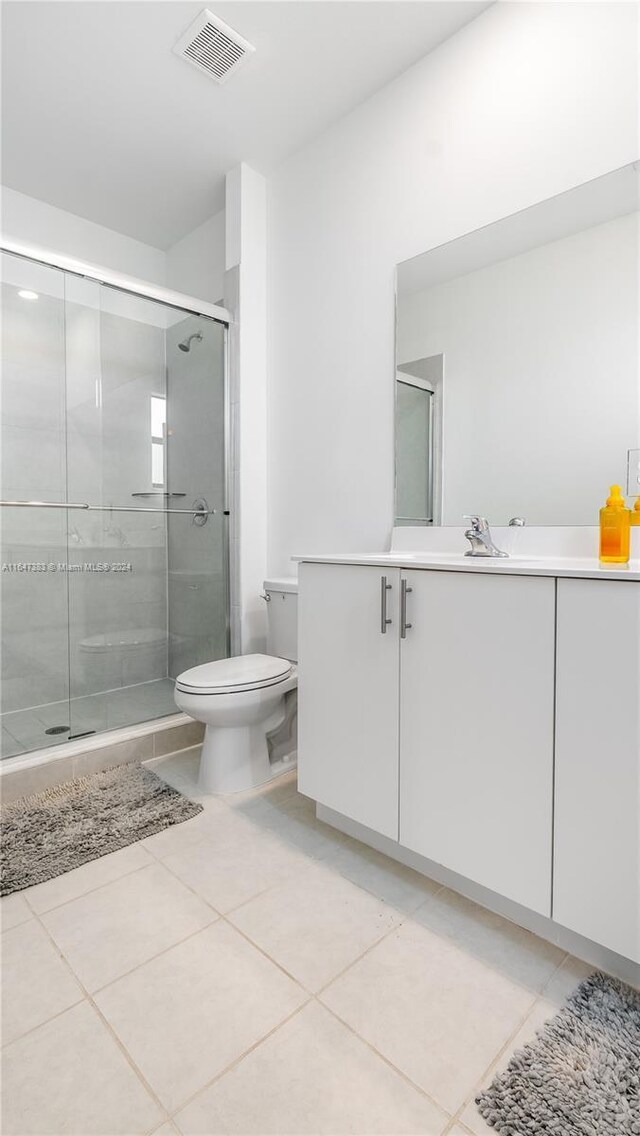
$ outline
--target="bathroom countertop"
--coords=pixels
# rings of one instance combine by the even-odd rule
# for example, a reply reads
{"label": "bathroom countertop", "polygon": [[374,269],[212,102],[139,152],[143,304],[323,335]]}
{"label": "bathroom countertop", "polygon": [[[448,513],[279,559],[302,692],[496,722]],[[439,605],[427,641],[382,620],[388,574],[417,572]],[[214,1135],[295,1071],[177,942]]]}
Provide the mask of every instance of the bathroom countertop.
{"label": "bathroom countertop", "polygon": [[511,575],[526,575],[634,581],[640,581],[640,560],[633,560],[625,565],[601,565],[597,558],[577,557],[538,557],[479,558],[466,557],[463,553],[394,551],[377,553],[349,553],[296,555],[292,557],[293,561],[331,564],[371,566],[502,574]]}

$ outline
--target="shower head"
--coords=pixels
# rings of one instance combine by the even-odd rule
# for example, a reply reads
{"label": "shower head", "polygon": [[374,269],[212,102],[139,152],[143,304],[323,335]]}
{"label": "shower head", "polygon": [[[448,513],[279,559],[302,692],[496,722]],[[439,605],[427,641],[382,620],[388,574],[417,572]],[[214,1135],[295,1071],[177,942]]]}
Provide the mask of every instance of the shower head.
{"label": "shower head", "polygon": [[202,332],[198,331],[187,337],[178,344],[179,349],[184,352],[189,352],[191,348],[191,344],[194,339],[197,341],[202,341],[203,337]]}

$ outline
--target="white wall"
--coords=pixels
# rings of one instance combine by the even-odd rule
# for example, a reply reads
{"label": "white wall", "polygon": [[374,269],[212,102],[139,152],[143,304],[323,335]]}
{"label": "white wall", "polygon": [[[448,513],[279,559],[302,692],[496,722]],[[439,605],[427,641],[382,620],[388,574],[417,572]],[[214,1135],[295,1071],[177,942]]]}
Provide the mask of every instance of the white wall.
{"label": "white wall", "polygon": [[2,233],[4,237],[38,246],[105,267],[158,284],[165,284],[165,255],[163,251],[4,186],[1,191],[2,221]]}
{"label": "white wall", "polygon": [[262,594],[267,562],[267,321],[267,207],[265,178],[243,163],[226,174],[226,300],[234,318],[230,331],[230,391],[232,432],[232,515],[231,519],[232,559],[237,575],[232,584],[232,651],[239,653],[264,652],[266,648],[267,618]]}
{"label": "white wall", "polygon": [[626,483],[626,449],[639,446],[638,319],[638,214],[633,213],[419,292],[401,296],[398,308],[398,362],[444,354],[444,430],[443,525],[460,525],[464,514],[486,514],[494,524],[506,524],[512,515],[524,516],[530,524],[594,524],[611,482]]}
{"label": "white wall", "polygon": [[1,190],[1,230],[2,236],[66,254],[99,266],[104,266],[148,282],[164,285],[193,297],[215,303],[222,298],[225,266],[225,214],[222,210],[165,251],[156,248],[4,186]]}
{"label": "white wall", "polygon": [[225,213],[223,209],[167,250],[166,257],[166,286],[191,296],[215,303],[220,302],[224,293],[225,251]]}
{"label": "white wall", "polygon": [[289,571],[291,553],[335,549],[376,549],[388,541],[393,512],[394,269],[395,263],[634,160],[638,154],[637,5],[598,3],[499,3],[281,167],[270,186],[269,435],[269,571]]}

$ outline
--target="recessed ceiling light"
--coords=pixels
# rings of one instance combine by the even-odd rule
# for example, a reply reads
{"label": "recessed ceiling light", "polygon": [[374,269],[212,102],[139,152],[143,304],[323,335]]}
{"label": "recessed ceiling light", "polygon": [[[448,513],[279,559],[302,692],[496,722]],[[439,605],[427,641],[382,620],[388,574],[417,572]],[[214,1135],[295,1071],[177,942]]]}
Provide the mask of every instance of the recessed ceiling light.
{"label": "recessed ceiling light", "polygon": [[39,298],[37,293],[31,290],[20,290],[18,293],[19,297],[28,300],[36,300]]}

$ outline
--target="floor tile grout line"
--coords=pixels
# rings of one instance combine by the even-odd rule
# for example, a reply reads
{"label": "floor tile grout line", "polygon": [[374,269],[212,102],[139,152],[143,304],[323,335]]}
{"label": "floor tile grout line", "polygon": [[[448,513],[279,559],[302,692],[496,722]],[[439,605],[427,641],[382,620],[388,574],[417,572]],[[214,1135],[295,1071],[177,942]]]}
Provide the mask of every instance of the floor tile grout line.
{"label": "floor tile grout line", "polygon": [[508,1037],[478,1078],[464,1100],[459,1106],[453,1117],[457,1122],[468,1106],[475,1102],[475,1098],[480,1092],[485,1081],[498,1067],[503,1058],[508,1052],[518,1034],[531,1016],[541,998],[541,994],[537,994],[529,1005],[526,1011]]}
{"label": "floor tile grout line", "polygon": [[[7,1050],[16,1043],[21,1041],[35,1033],[44,1026],[49,1024],[62,1016],[70,1010],[82,1004],[86,999],[84,988],[80,987],[78,992],[79,996],[75,1001],[67,1005],[50,1016],[21,1033],[7,1041],[3,1041],[0,1047],[0,1052]],[[61,960],[66,964],[66,959]],[[74,973],[73,978],[77,980]]]}
{"label": "floor tile grout line", "polygon": [[[25,889],[25,899],[33,916],[39,918],[47,915],[83,898],[88,895],[93,894],[111,885],[153,866],[153,864],[144,864],[123,873],[103,883],[90,888],[45,910],[38,912],[32,906],[26,893],[30,889]],[[47,883],[51,882],[55,879],[61,878],[61,876],[51,877],[51,880],[43,881],[42,884],[30,885],[34,887],[44,886]],[[79,868],[85,867],[90,863],[98,862],[103,857],[88,861],[84,865],[80,865]],[[133,847],[133,845],[129,845],[125,847]]]}
{"label": "floor tile grout line", "polygon": [[222,914],[225,919],[235,914],[243,909],[255,900],[264,896],[268,893],[274,890],[285,881],[281,881],[268,885],[263,889],[257,892],[249,898],[223,912]]}
{"label": "floor tile grout line", "polygon": [[[64,960],[71,973],[82,989],[87,991],[87,996],[90,998],[101,993],[122,979],[128,977],[144,966],[167,953],[175,947],[179,946],[217,923],[223,918],[221,914],[208,903],[195,893],[193,893],[205,906],[209,907],[212,912],[214,917],[207,923],[202,926],[195,929],[176,941],[162,948],[162,949],[123,973],[111,979],[106,983],[92,991],[88,990],[57,942],[38,913],[33,912],[33,920],[26,920],[25,922],[37,921],[46,933],[50,941],[53,945],[58,956]],[[131,876],[145,869],[141,868],[126,874],[126,876]],[[85,894],[92,894],[102,888],[97,888],[75,898],[79,899]],[[114,883],[127,877],[122,876],[117,879],[109,882]],[[43,916],[48,915],[49,911],[41,913]],[[155,866],[153,865],[147,865],[145,867]],[[58,1014],[52,1016],[57,1018]],[[30,1029],[27,1033],[33,1032]],[[58,908],[50,910],[58,910]],[[60,907],[67,905],[63,904]]]}
{"label": "floor tile grout line", "polygon": [[[92,995],[76,974],[69,961],[60,949],[46,927],[36,914],[37,920],[53,946],[79,986],[85,997],[69,1010],[86,1001],[96,1014],[121,1053],[137,1079],[160,1110],[164,1118],[162,1124],[170,1118],[170,1114],[131,1056],[111,1025],[95,1002]],[[153,1128],[149,1128],[146,1136],[151,1136],[160,1125],[156,1124]]]}
{"label": "floor tile grout line", "polygon": [[169,1114],[169,1119],[177,1126],[175,1117],[201,1095],[234,1069],[247,1057],[266,1042],[270,1038],[297,1016],[314,1001],[312,994],[304,1002],[275,1025],[265,1034],[259,1038],[250,1046],[220,1070],[208,1081],[195,1091]]}
{"label": "floor tile grout line", "polygon": [[[239,926],[229,917],[255,900],[284,885],[284,881],[278,881],[259,892],[246,901],[225,912],[219,912],[219,918],[235,931],[240,934],[245,941],[279,969],[289,978],[302,988],[310,997],[314,997],[323,991],[390,934],[401,926],[410,915],[399,911],[390,904],[378,897],[372,896],[389,908],[399,919],[345,967],[335,975],[318,991],[311,990],[298,978],[264,948],[254,940]],[[163,866],[198,898],[204,902],[208,902],[193,888],[173,872],[166,862]],[[359,890],[365,891],[352,881],[347,881]],[[365,892],[368,896],[373,893]],[[293,882],[289,879],[286,883]],[[438,888],[437,894],[442,889]]]}
{"label": "floor tile grout line", "polygon": [[[128,977],[139,969],[155,959],[160,957],[220,921],[224,917],[209,902],[205,900],[185,884],[167,868],[167,872],[198,899],[205,906],[209,908],[213,915],[209,922],[197,928],[181,938],[168,945],[133,967],[98,987],[92,992],[88,992],[89,996],[101,994],[105,990],[123,978]],[[85,990],[84,984],[44,923],[40,915],[47,916],[52,911],[57,910],[76,900],[69,900],[63,904],[40,914],[33,912],[33,918],[42,925],[60,957],[64,959],[72,974]],[[145,865],[109,882],[113,884],[117,883],[122,879],[127,878],[150,867],[158,866],[167,867],[157,860],[156,864]],[[86,895],[92,894],[110,885],[106,884],[84,893],[75,899],[81,899]]]}
{"label": "floor tile grout line", "polygon": [[29,907],[26,917],[6,928],[1,928],[0,933],[0,937],[3,937],[16,929],[25,925],[33,920],[33,912]]}
{"label": "floor tile grout line", "polygon": [[[481,1076],[474,1084],[472,1091],[451,1116],[451,1125],[458,1123],[460,1115],[475,1096],[476,1092],[493,1067],[497,1065],[520,1030],[532,1014],[537,1004],[541,1001],[552,980],[570,956],[568,952],[552,971],[540,991],[534,994],[525,1013],[497,1053],[488,1064]],[[384,1060],[400,1073],[443,1111],[447,1111],[444,1106],[419,1087],[396,1066],[361,1035],[344,1019],[325,1002],[320,997],[363,958],[372,951],[394,931],[403,926],[403,922],[390,929],[378,942],[372,944],[354,961],[316,992],[315,997],[323,1007],[329,1011]],[[431,898],[435,897],[441,891],[446,889],[443,885]],[[409,914],[406,918],[411,919],[413,915]]]}
{"label": "floor tile grout line", "polygon": [[180,939],[164,947],[148,958],[138,963],[133,967],[105,983],[91,992],[91,996],[98,996],[111,987],[123,979],[128,978],[148,964],[162,957],[175,948],[181,946],[191,939],[215,926],[221,920],[221,916],[217,916],[203,926],[197,928],[187,934]]}
{"label": "floor tile grout line", "polygon": [[317,990],[311,990],[298,978],[293,975],[264,948],[254,940],[240,927],[224,915],[223,919],[246,939],[248,943],[260,951],[268,959],[273,962],[312,996],[316,997],[373,949],[385,940],[392,932],[397,930],[403,925],[405,918],[399,917],[399,921],[395,923],[385,931],[382,935],[369,945],[326,983]]}
{"label": "floor tile grout line", "polygon": [[367,955],[379,946],[393,933],[399,930],[406,923],[406,917],[389,928],[377,939],[366,947],[361,953],[338,972],[315,992],[315,996],[319,999],[321,995],[325,993],[327,989],[339,980],[358,963],[362,961]]}
{"label": "floor tile grout line", "polygon": [[[197,848],[209,838],[206,834],[191,841],[182,847],[171,851],[167,854],[166,858]],[[165,859],[152,849],[145,845],[145,849],[148,853],[159,864],[166,866]],[[170,829],[165,829],[153,836],[160,835]]]}
{"label": "floor tile grout line", "polygon": [[461,1116],[482,1089],[483,1083],[497,1067],[513,1043],[518,1034],[532,1015],[538,1003],[544,1000],[544,993],[552,979],[563,964],[562,962],[552,973],[542,989],[534,998],[528,1007],[525,1013],[509,1036],[475,1083],[473,1088],[455,1112],[453,1119],[458,1124]]}
{"label": "floor tile grout line", "polygon": [[[246,940],[249,945],[255,949],[304,991],[309,997],[313,997],[313,991],[308,990],[301,982],[292,975],[276,960],[251,939],[238,927],[230,921],[208,901],[176,875],[165,863],[154,856],[157,866],[163,866],[168,873],[197,899],[211,910],[213,917],[207,924],[196,929],[175,942],[168,945],[130,969],[112,979],[92,992],[87,991],[87,996],[98,995],[122,979],[128,977],[135,972],[198,934],[219,922],[223,921]],[[120,880],[144,870],[155,865],[145,865],[142,867],[134,870],[116,879],[82,894],[46,912],[40,914],[33,911],[33,918],[42,925],[59,956],[64,959],[73,976],[83,989],[87,989],[58,945],[46,926],[42,921],[41,916],[47,916],[52,910],[57,910],[81,898],[85,895],[92,894]],[[26,919],[25,923],[32,919]]]}
{"label": "floor tile grout line", "polygon": [[[223,913],[214,908],[210,902],[205,900],[196,890],[184,881],[167,865],[163,864],[168,872],[197,898],[208,905],[216,914],[217,918],[214,922],[223,922],[242,937],[251,947],[255,949],[265,958],[274,965],[289,979],[295,982],[309,997],[313,997],[313,993],[300,980],[296,978],[279,962],[270,955],[247,935],[226,916],[231,913]],[[270,887],[252,897],[246,902],[251,902],[259,895],[263,895],[274,888]]]}
{"label": "floor tile grout line", "polygon": [[[262,891],[257,893],[249,899],[226,912],[220,912],[208,901],[203,898],[201,894],[174,872],[172,868],[163,861],[157,860],[171,875],[194,895],[198,899],[210,906],[220,920],[224,922],[243,938],[249,945],[255,949],[265,958],[274,965],[288,978],[293,981],[312,998],[321,993],[375,947],[379,945],[388,935],[403,925],[407,918],[411,918],[410,914],[400,912],[390,904],[386,904],[394,913],[398,917],[398,921],[385,931],[380,937],[370,944],[344,968],[335,975],[317,991],[310,989],[299,978],[294,975],[278,960],[259,944],[252,939],[248,934],[229,917],[249,904],[254,900],[283,885],[283,881],[279,881],[269,886]],[[130,974],[140,967],[147,964],[141,963],[126,974]],[[167,947],[154,958],[173,948]],[[386,903],[381,898],[373,896],[381,903]],[[353,886],[363,891],[357,884],[353,884]],[[438,888],[434,895],[438,894],[442,888]],[[120,979],[114,979],[112,983],[106,985],[111,985]],[[372,893],[366,892],[365,894],[371,895]],[[104,987],[95,993],[102,991]],[[196,934],[199,932],[195,932],[191,934]],[[185,938],[190,938],[190,935]],[[352,883],[352,881],[346,881]]]}
{"label": "floor tile grout line", "polygon": [[[223,918],[239,910],[256,899],[286,882],[282,878],[268,885],[240,903],[224,911],[220,911],[208,900],[203,897],[193,886],[189,884],[165,861],[150,850],[147,851],[177,880],[203,902],[207,903]],[[169,854],[168,856],[179,855],[181,851],[187,852],[199,846],[207,840],[206,836],[192,844],[187,845],[184,849]]]}
{"label": "floor tile grout line", "polygon": [[241,936],[244,941],[252,948],[256,950],[264,958],[273,965],[291,981],[301,988],[308,998],[312,998],[315,996],[314,991],[309,989],[304,983],[285,968],[283,964],[270,955],[267,951],[253,940],[239,927],[222,915],[221,920],[234,931]]}
{"label": "floor tile grout line", "polygon": [[519,1023],[496,1055],[476,1082],[472,1090],[465,1100],[459,1107],[453,1119],[459,1119],[468,1106],[473,1102],[481,1090],[484,1082],[497,1067],[520,1031],[535,1011],[536,1006],[545,999],[545,994],[554,978],[559,972],[569,958],[573,957],[570,953],[566,952],[557,967],[552,971]]}
{"label": "floor tile grout line", "polygon": [[396,1065],[353,1027],[334,1010],[316,997],[317,1003],[342,1025],[380,1059],[403,1080],[439,1110],[447,1120],[447,1124],[454,1119],[452,1114],[428,1092],[409,1077],[400,1067]]}
{"label": "floor tile grout line", "polygon": [[563,967],[567,961],[572,957],[569,952],[565,952],[560,962],[550,975],[540,992],[540,997],[543,997],[553,980]]}
{"label": "floor tile grout line", "polygon": [[461,1132],[463,1132],[465,1136],[473,1136],[473,1134],[467,1126],[454,1116],[441,1136],[451,1136],[454,1132],[455,1128],[459,1127]]}
{"label": "floor tile grout line", "polygon": [[[239,928],[229,917],[250,904],[255,900],[280,887],[286,886],[295,881],[294,875],[287,879],[279,879],[235,906],[224,911],[219,911],[210,901],[205,899],[202,894],[175,872],[172,867],[148,850],[158,861],[168,871],[184,886],[194,894],[197,898],[206,903],[237,931],[241,932],[244,937],[270,959],[280,966],[275,959],[264,950]],[[367,953],[369,949],[383,940],[392,930],[396,929],[412,916],[412,912],[405,912],[396,907],[393,903],[385,900],[378,895],[352,880],[335,869],[335,873],[343,880],[386,907],[396,915],[399,921],[390,928],[374,943],[367,947],[358,958]],[[436,886],[436,891],[430,896],[426,896],[415,910],[417,910],[443,890],[444,885]],[[306,853],[313,866],[321,865],[325,866],[330,870],[334,870],[330,865],[325,865],[325,861],[316,859],[311,853]],[[187,847],[185,851],[200,845],[208,837],[203,837],[202,839]],[[285,968],[281,966],[286,974],[293,977]],[[306,989],[299,979],[293,979]],[[329,981],[334,981],[343,971]],[[305,855],[302,849],[300,854]]]}
{"label": "floor tile grout line", "polygon": [[[399,917],[399,921],[392,926],[378,939],[373,942],[359,955],[315,992],[315,996],[319,998],[330,987],[340,979],[353,967],[387,939],[390,935],[404,927],[407,922],[413,920],[415,912],[399,912],[397,908],[392,908]],[[434,898],[444,888],[438,888],[431,898]],[[378,902],[385,903],[387,902],[378,898]],[[387,903],[387,906],[393,907],[393,905]]]}
{"label": "floor tile grout line", "polygon": [[[234,913],[280,886],[284,886],[284,881],[278,881],[257,893],[249,899],[226,912],[219,912],[209,903],[213,910],[218,914],[220,919],[243,937],[248,944],[257,950],[269,961],[280,969],[284,974],[298,985],[311,997],[315,997],[320,991],[310,990],[300,979],[295,976],[264,948],[253,940],[249,935],[230,918]],[[393,931],[398,929],[409,916],[398,911],[389,904],[379,898],[374,896],[381,903],[385,904],[398,916],[398,920],[360,954],[320,989],[323,990],[334,981],[372,949],[380,943]],[[167,864],[163,863],[164,867],[196,897],[204,902],[208,902],[197,891],[178,876]],[[360,890],[365,891],[351,881],[347,881]],[[368,896],[373,893],[365,892]],[[289,879],[286,883],[293,882]]]}

